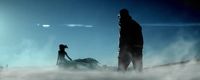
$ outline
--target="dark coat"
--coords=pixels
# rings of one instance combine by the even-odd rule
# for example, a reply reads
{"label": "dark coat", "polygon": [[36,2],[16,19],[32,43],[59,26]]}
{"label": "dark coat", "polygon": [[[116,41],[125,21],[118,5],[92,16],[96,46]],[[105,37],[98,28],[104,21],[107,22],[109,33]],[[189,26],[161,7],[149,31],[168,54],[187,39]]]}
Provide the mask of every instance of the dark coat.
{"label": "dark coat", "polygon": [[142,28],[136,21],[132,20],[133,19],[129,16],[130,17],[122,18],[121,18],[119,23],[120,27],[120,40],[119,47],[121,47],[125,45],[127,45],[133,47],[139,47],[143,48],[143,41]]}

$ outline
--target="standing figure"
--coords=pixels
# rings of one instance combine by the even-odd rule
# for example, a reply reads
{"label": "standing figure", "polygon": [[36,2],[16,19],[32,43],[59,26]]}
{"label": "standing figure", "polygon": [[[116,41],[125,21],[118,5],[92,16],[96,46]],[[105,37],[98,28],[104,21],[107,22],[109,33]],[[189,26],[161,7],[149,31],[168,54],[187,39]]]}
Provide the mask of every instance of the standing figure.
{"label": "standing figure", "polygon": [[118,65],[118,70],[126,71],[131,61],[132,61],[133,65],[133,68],[137,71],[141,72],[143,67],[142,60],[143,41],[142,28],[137,22],[133,20],[129,14],[128,10],[126,9],[122,9],[121,11],[120,9],[119,20],[120,31],[119,48]]}
{"label": "standing figure", "polygon": [[64,58],[66,57],[64,56],[68,56],[67,57],[71,62],[72,60],[65,51],[65,48],[68,48],[68,46],[63,44],[60,44],[59,47],[58,56],[57,61],[57,65],[62,64],[66,64],[64,63],[70,62]]}

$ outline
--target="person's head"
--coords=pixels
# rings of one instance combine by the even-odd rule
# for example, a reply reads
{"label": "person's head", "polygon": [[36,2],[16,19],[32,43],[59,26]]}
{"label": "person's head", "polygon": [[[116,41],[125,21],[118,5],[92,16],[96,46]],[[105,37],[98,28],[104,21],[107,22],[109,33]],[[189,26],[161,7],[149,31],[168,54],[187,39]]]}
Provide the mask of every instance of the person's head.
{"label": "person's head", "polygon": [[63,49],[68,48],[68,46],[63,44],[60,44],[59,47],[60,50],[65,50]]}
{"label": "person's head", "polygon": [[129,13],[127,9],[121,9],[118,17],[120,18],[124,17],[128,17],[129,15]]}

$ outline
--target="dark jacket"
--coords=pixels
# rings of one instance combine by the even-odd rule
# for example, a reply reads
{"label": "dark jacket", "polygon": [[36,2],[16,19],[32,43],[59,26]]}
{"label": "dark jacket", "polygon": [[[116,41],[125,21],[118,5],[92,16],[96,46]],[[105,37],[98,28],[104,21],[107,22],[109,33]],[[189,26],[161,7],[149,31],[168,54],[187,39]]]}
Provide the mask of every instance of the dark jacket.
{"label": "dark jacket", "polygon": [[125,45],[127,45],[133,47],[139,47],[143,48],[143,41],[142,28],[136,21],[132,20],[132,19],[129,15],[128,17],[122,18],[121,18],[119,23],[120,27],[120,42],[119,47],[121,47]]}

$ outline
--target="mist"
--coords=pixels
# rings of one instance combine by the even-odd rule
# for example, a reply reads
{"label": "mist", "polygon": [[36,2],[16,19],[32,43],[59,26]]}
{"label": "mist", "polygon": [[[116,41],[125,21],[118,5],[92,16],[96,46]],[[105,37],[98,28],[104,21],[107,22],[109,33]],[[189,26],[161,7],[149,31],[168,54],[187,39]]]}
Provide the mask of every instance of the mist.
{"label": "mist", "polygon": [[[50,49],[51,49],[53,43],[53,39],[46,42],[46,44],[42,48],[38,48],[37,43],[32,40],[27,40],[27,39],[22,41],[21,46],[25,46],[25,48],[23,48],[22,53],[18,55],[15,55],[14,61],[11,63],[14,65],[18,65],[18,67],[10,67],[2,69],[0,73],[0,79],[3,80],[58,80],[67,80],[65,79],[72,80],[196,80],[200,79],[199,74],[200,76],[200,62],[195,60],[199,59],[198,57],[199,53],[199,49],[198,47],[199,41],[198,37],[196,37],[199,33],[199,29],[195,29],[197,30],[192,32],[187,28],[185,29],[178,29],[175,35],[174,39],[165,46],[161,48],[157,49],[156,49],[154,45],[145,45],[143,61],[144,61],[144,69],[142,73],[139,73],[132,70],[132,66],[129,66],[130,71],[126,72],[117,72],[116,69],[116,65],[106,65],[110,67],[108,68],[103,68],[95,70],[83,70],[65,69],[61,69],[54,65],[55,59],[56,61],[56,54],[52,53]],[[186,64],[180,64],[169,66],[159,67],[153,68],[153,66],[177,62],[184,61],[186,60],[190,60],[190,62]],[[46,53],[51,53],[55,55],[55,56],[50,56],[47,54],[43,54]],[[50,65],[44,65],[48,63]],[[105,64],[99,65],[101,66]]]}
{"label": "mist", "polygon": [[[194,26],[187,27],[185,26],[180,27],[176,28],[173,26],[166,28],[159,28],[157,27],[147,31],[148,30],[144,30],[144,35],[145,35],[144,40],[145,38],[144,51],[144,56],[143,58],[144,62],[144,66],[148,67],[158,65],[172,63],[184,61],[188,60],[199,59],[199,46],[198,44],[200,43],[199,38],[200,30],[198,27]],[[146,33],[150,33],[150,36],[149,34],[145,34]],[[152,28],[151,26],[150,28]],[[146,36],[147,35],[149,36]]]}
{"label": "mist", "polygon": [[200,71],[199,66],[200,68],[200,63],[195,61],[192,61],[184,65],[178,65],[162,67],[158,68],[154,68],[144,69],[144,71],[140,73],[132,71],[125,72],[121,72],[106,70],[67,70],[60,69],[56,67],[52,67],[24,68],[15,68],[2,70],[0,73],[0,79],[3,80],[67,80],[65,79],[70,80],[198,80],[200,79],[199,74],[200,76]]}
{"label": "mist", "polygon": [[[148,29],[148,27],[144,27],[144,40],[145,38],[144,50],[143,54],[144,54],[143,60],[144,64],[144,67],[150,67],[152,66],[164,64],[178,62],[186,60],[198,59],[199,55],[199,37],[198,37],[200,30],[199,28],[179,28],[181,29],[173,28],[160,28],[156,27],[156,29]],[[57,53],[59,42],[56,41],[55,38],[49,38],[44,42],[42,44],[38,43],[38,40],[30,38],[22,38],[18,43],[10,45],[3,46],[2,45],[0,49],[2,53],[1,55],[0,62],[1,62],[0,66],[4,66],[8,65],[10,67],[22,67],[31,66],[29,67],[36,66],[54,66],[56,62],[57,57]],[[86,53],[81,52],[81,49],[80,52],[78,46],[80,45],[75,45],[75,48],[71,48],[71,44],[70,46],[69,44],[70,50],[66,50],[73,59],[82,58],[86,58],[81,56],[82,55],[89,57],[95,58],[101,63],[100,65],[116,66],[117,64],[117,56],[116,58],[117,54],[118,56],[117,49],[113,49],[116,51],[106,51],[106,53],[110,53],[111,56],[107,59],[102,59],[100,58],[101,56],[93,56]],[[103,62],[107,62],[104,60],[109,60],[109,62],[116,62],[114,63],[109,63],[115,65],[110,65]],[[101,53],[97,52],[97,51],[93,51],[88,48],[91,52],[96,52],[98,53],[92,53],[94,54],[101,55]],[[111,47],[115,47],[118,45],[113,45],[115,46],[109,46]],[[102,53],[102,57],[103,56],[107,55]],[[169,30],[174,32],[172,32],[168,33]],[[80,53],[74,53],[74,51],[78,52]],[[164,34],[169,34],[170,36],[166,35]],[[93,46],[97,46],[94,43]],[[116,52],[116,53],[111,53],[109,52]],[[103,49],[99,49],[98,51],[99,51]],[[102,44],[106,44],[104,43],[102,42]],[[117,44],[117,42],[114,43]],[[116,41],[118,40],[113,40]]]}
{"label": "mist", "polygon": [[[38,1],[32,0],[21,0],[17,1],[13,0],[0,0],[0,35],[1,39],[0,44],[0,80],[200,80],[200,61],[199,63],[200,55],[200,26],[199,22],[200,20],[198,4],[195,0],[181,0],[183,1],[175,0],[136,0],[83,0],[42,0]],[[141,74],[132,70],[132,65],[129,66],[129,71],[125,72],[116,72],[118,57],[118,50],[119,28],[117,15],[122,8],[127,8],[129,11],[133,19],[137,21],[142,26],[143,30],[144,41],[143,60],[144,70]],[[66,51],[72,59],[85,58],[90,57],[99,61],[100,69],[94,70],[87,70],[61,69],[56,66],[56,61],[58,52],[58,45],[61,44],[66,44],[70,47]],[[172,64],[175,63],[180,63],[175,65],[170,66],[154,67],[165,64]],[[180,64],[181,61],[190,61],[185,64]]]}

